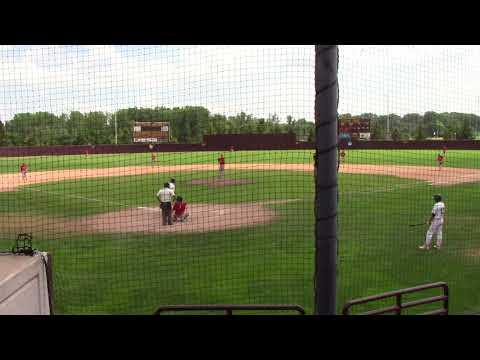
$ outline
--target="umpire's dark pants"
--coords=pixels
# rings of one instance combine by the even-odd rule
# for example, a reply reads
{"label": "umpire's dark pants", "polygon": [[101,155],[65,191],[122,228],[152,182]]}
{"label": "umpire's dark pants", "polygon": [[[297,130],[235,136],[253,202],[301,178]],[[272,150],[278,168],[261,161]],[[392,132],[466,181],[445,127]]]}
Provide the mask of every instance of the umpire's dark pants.
{"label": "umpire's dark pants", "polygon": [[172,209],[171,202],[161,202],[160,205],[160,207],[162,211],[162,221],[163,225],[172,225]]}

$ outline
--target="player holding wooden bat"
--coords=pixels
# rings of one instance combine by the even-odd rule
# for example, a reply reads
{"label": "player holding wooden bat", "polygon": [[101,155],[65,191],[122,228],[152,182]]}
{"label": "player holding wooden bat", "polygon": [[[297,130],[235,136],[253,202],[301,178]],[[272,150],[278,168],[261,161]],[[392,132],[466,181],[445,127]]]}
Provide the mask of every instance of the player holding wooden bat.
{"label": "player holding wooden bat", "polygon": [[435,202],[433,207],[431,216],[428,222],[429,226],[430,225],[426,235],[426,239],[425,244],[419,247],[420,249],[425,250],[429,250],[431,247],[432,239],[433,235],[436,235],[436,245],[434,245],[434,248],[439,249],[442,247],[442,229],[444,221],[446,207],[442,200],[442,195],[434,195],[433,198]]}

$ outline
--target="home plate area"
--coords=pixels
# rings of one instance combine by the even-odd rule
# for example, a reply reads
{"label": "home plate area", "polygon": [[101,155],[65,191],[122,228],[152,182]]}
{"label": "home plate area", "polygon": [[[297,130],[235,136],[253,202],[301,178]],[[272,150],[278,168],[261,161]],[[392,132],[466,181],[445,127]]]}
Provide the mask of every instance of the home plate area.
{"label": "home plate area", "polygon": [[67,225],[75,232],[102,233],[130,233],[134,232],[153,233],[199,233],[239,228],[264,224],[273,221],[276,215],[274,211],[258,203],[244,203],[240,204],[189,204],[188,208],[190,215],[184,222],[176,222],[171,225],[162,225],[161,212],[159,208],[142,207],[125,209],[119,211],[89,216],[74,221]]}

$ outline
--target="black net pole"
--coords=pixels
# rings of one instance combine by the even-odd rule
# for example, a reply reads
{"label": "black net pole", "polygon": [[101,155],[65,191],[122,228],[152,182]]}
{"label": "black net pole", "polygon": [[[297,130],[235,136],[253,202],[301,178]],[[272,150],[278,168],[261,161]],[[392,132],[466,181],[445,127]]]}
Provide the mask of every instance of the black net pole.
{"label": "black net pole", "polygon": [[315,45],[315,127],[316,143],[315,166],[315,241],[314,310],[315,314],[324,315],[336,314],[336,284],[337,228],[336,224],[337,202],[337,129],[338,85],[337,73],[338,67],[338,47],[334,45]]}

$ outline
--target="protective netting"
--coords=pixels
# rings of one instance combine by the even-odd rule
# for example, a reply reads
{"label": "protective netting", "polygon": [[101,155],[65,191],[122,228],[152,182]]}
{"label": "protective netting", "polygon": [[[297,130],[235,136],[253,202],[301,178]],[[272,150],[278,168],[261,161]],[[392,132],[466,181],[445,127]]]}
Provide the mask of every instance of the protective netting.
{"label": "protective netting", "polygon": [[[349,145],[347,137],[343,143],[344,160],[340,167],[340,229],[339,306],[347,300],[438,281],[446,281],[450,288],[450,309],[454,314],[480,310],[477,280],[480,274],[478,226],[479,170],[478,145],[470,141],[476,138],[480,129],[479,102],[480,46],[359,46],[340,48],[340,96],[339,115],[340,123],[355,116],[370,119],[371,141]],[[442,232],[443,242],[438,250],[433,245],[438,244],[434,235],[430,250],[419,249],[424,244],[434,204],[433,194],[441,194],[446,208]],[[405,301],[427,296],[440,295],[439,289],[403,297]],[[404,311],[408,314],[439,308],[440,303]],[[376,308],[394,304],[395,298],[375,303]],[[357,311],[372,309],[371,305],[358,307]],[[366,149],[377,140],[376,149]],[[394,143],[397,149],[391,149]]]}
{"label": "protective netting", "polygon": [[[52,253],[54,261],[55,312],[66,314],[151,314],[161,305],[190,304],[299,304],[311,312],[313,269],[313,210],[312,151],[254,151],[268,145],[268,140],[243,138],[243,147],[254,147],[249,151],[232,148],[235,143],[224,141],[210,152],[203,135],[256,133],[288,135],[282,139],[313,140],[314,48],[308,46],[1,46],[0,51],[0,108],[2,149],[0,195],[1,212],[0,243],[2,250],[11,248],[18,233],[32,233],[34,247]],[[136,122],[167,122],[170,127],[170,144],[134,143]],[[178,207],[179,219],[163,219],[156,195],[172,177],[175,181],[175,194],[184,199]],[[220,156],[224,154],[224,171],[220,171]],[[27,167],[23,178],[20,167],[23,163]]]}
{"label": "protective netting", "polygon": [[[313,198],[314,84],[314,46],[0,46],[0,249],[11,249],[18,233],[32,233],[34,247],[53,254],[56,314],[151,314],[161,305],[192,304],[297,304],[313,312],[314,234]],[[370,140],[355,140],[355,134],[340,140],[339,195],[338,310],[350,299],[437,281],[446,281],[451,289],[450,311],[457,314],[480,310],[478,290],[480,243],[478,230],[480,165],[476,143],[462,140],[475,138],[480,130],[480,46],[339,46],[340,125],[357,118],[369,122]],[[156,193],[174,177],[176,194],[184,198],[189,215],[185,221],[163,226]],[[442,194],[446,209],[442,249],[422,250],[435,193]],[[135,122],[169,122],[171,144],[149,147],[147,143],[133,143]],[[218,134],[276,134],[272,138],[239,137],[207,140],[204,136]],[[220,154],[224,154],[225,170],[220,172]],[[24,178],[19,170],[22,164],[27,165]],[[444,156],[440,168],[437,155]]]}

